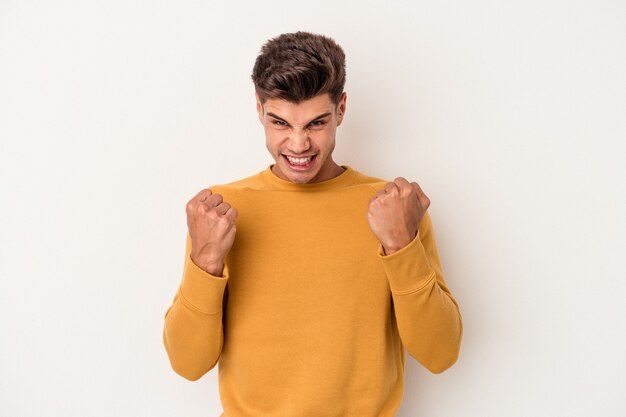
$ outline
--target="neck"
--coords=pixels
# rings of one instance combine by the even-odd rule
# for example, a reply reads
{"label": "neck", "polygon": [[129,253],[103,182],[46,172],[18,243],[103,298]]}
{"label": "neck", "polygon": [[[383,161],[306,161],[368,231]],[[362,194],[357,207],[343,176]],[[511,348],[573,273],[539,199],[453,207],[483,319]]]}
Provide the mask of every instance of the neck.
{"label": "neck", "polygon": [[327,172],[319,181],[325,181],[334,178],[338,176],[346,170],[343,167],[332,161],[330,167],[328,167]]}

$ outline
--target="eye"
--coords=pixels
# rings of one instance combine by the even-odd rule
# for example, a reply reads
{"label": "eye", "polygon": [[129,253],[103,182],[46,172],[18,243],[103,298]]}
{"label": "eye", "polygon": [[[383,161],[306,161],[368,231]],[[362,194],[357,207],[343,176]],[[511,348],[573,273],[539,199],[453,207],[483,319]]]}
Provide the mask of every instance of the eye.
{"label": "eye", "polygon": [[274,119],[270,122],[277,127],[278,127],[282,128],[287,126],[287,124],[283,121]]}
{"label": "eye", "polygon": [[310,126],[315,128],[319,128],[325,125],[326,123],[326,121],[322,120],[317,120],[310,123]]}

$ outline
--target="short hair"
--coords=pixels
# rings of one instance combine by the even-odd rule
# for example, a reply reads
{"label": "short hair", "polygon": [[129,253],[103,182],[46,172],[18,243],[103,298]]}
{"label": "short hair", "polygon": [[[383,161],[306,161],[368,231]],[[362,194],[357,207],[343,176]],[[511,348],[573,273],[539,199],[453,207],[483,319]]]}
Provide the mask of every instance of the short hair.
{"label": "short hair", "polygon": [[328,93],[333,103],[338,104],[344,89],[346,75],[345,70],[345,54],[341,47],[332,39],[326,36],[302,31],[292,33],[285,33],[269,40],[263,45],[256,59],[251,77],[262,104],[268,99],[277,98],[296,103],[312,98],[320,94]]}

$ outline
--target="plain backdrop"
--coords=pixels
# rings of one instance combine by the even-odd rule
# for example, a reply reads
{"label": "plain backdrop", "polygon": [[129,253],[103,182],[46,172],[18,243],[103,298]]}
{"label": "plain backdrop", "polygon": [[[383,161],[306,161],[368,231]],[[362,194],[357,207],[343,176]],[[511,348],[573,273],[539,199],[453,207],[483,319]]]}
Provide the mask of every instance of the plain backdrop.
{"label": "plain backdrop", "polygon": [[0,1],[0,416],[219,416],[217,367],[194,383],[172,372],[162,342],[163,317],[182,276],[186,226],[185,203],[203,188],[255,174],[272,163],[255,110],[251,70],[262,43],[280,33],[305,30],[332,36],[347,53],[347,113],[337,135],[336,161],[371,175],[392,179],[399,175],[418,182],[431,200],[430,211],[448,285],[459,302],[464,323],[464,339],[458,363],[436,376],[407,355],[405,395],[399,417],[626,416],[626,294],[625,153],[626,125],[626,4],[621,1],[358,1],[273,2],[159,1]]}

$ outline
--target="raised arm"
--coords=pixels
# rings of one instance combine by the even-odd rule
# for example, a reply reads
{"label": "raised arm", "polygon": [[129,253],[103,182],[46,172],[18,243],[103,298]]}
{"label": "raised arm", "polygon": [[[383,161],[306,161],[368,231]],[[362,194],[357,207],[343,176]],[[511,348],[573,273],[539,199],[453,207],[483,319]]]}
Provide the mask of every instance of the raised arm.
{"label": "raised arm", "polygon": [[430,217],[427,211],[421,221],[417,237],[405,247],[389,255],[385,255],[381,245],[378,254],[383,264],[391,289],[397,325],[402,342],[409,354],[433,373],[442,373],[456,362],[459,354],[463,330],[462,319],[458,304],[448,288],[444,278],[436,244],[435,236]]}
{"label": "raised arm", "polygon": [[416,182],[411,183],[400,176],[393,181],[388,183],[369,201],[368,220],[373,232],[381,243],[378,252],[390,285],[398,329],[403,345],[412,356],[433,373],[443,372],[455,363],[459,354],[463,328],[459,307],[448,288],[444,278],[431,219],[427,211],[430,201]]}
{"label": "raised arm", "polygon": [[189,230],[187,234],[183,273],[181,283],[171,305],[167,310],[164,318],[163,341],[172,367],[176,373],[192,381],[197,380],[214,367],[220,356],[224,341],[223,324],[223,310],[229,271],[224,260],[233,243],[236,230],[235,223],[238,212],[228,204],[222,201],[222,197],[207,189],[202,191],[187,204],[187,217]]}

